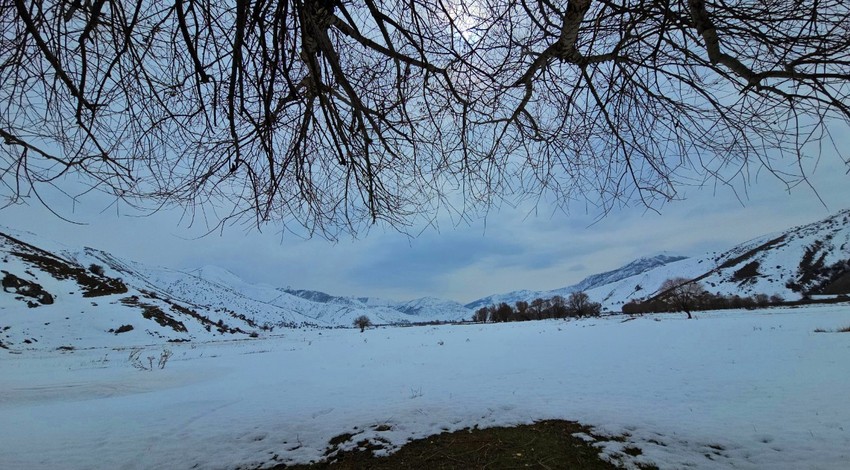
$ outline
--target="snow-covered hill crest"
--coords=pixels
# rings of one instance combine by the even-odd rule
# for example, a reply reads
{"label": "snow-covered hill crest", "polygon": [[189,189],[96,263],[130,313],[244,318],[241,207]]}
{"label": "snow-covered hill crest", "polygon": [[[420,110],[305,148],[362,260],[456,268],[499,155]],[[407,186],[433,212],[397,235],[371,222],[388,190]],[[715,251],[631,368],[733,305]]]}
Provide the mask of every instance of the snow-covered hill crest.
{"label": "snow-covered hill crest", "polygon": [[748,241],[723,252],[692,258],[663,254],[636,260],[618,269],[593,275],[574,285],[549,291],[519,291],[486,297],[464,306],[452,301],[426,297],[404,302],[378,298],[337,296],[317,291],[290,289],[246,282],[234,274],[212,265],[189,271],[143,265],[93,248],[76,249],[30,234],[0,227],[0,314],[0,349],[33,349],[143,344],[218,339],[234,339],[267,334],[282,327],[350,327],[354,319],[365,314],[376,324],[404,324],[470,320],[475,309],[500,302],[530,301],[583,291],[603,306],[603,311],[617,314],[628,301],[652,298],[666,279],[683,278],[702,283],[713,294],[751,296],[757,294],[778,295],[790,301],[812,294],[850,294],[850,210],[846,210],[824,220]]}
{"label": "snow-covered hill crest", "polygon": [[617,269],[589,276],[578,283],[573,285],[548,291],[540,291],[522,290],[488,296],[465,305],[468,308],[474,310],[479,308],[504,302],[512,305],[519,301],[529,302],[538,298],[548,299],[557,296],[567,296],[574,292],[587,291],[639,275],[650,270],[686,259],[686,257],[672,255],[664,253],[651,257],[643,257],[633,261]]}
{"label": "snow-covered hill crest", "polygon": [[708,253],[701,257],[688,258],[666,254],[636,260],[618,269],[591,276],[574,285],[549,291],[518,291],[486,297],[465,305],[472,310],[502,302],[512,305],[517,301],[531,301],[537,298],[547,299],[559,295],[565,297],[576,291],[585,291],[593,301],[602,302],[604,312],[619,313],[624,304],[632,300],[642,300],[654,297],[665,280],[673,278],[683,278],[700,282],[710,292],[725,295],[752,296],[758,294],[777,295],[787,300],[796,300],[811,294],[850,294],[850,210],[845,210],[823,220],[750,240],[723,252]]}
{"label": "snow-covered hill crest", "polygon": [[629,300],[641,300],[653,297],[665,280],[676,277],[690,279],[700,283],[710,292],[723,295],[752,296],[758,294],[777,295],[787,300],[795,300],[814,294],[850,294],[850,210],[845,210],[823,220],[756,238],[740,244],[724,252],[707,254],[702,257],[685,259],[667,264],[621,280],[586,290],[592,299],[602,302],[605,310],[616,312]]}
{"label": "snow-covered hill crest", "polygon": [[354,298],[338,297],[314,291],[292,291],[267,285],[248,283],[229,271],[213,266],[187,271],[151,266],[127,260],[93,248],[76,249],[43,239],[33,234],[0,228],[0,275],[4,288],[0,295],[0,348],[15,350],[144,345],[167,342],[242,338],[266,334],[283,327],[350,327],[355,318],[366,314],[374,324],[405,324],[463,320],[471,317],[471,312],[455,302],[432,299],[419,299],[408,302],[385,301],[369,303]]}

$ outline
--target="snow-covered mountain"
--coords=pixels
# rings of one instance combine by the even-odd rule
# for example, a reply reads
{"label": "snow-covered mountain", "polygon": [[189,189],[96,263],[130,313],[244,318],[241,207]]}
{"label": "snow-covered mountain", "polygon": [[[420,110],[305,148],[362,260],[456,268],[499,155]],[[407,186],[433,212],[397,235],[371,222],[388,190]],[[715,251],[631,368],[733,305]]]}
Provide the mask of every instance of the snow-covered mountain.
{"label": "snow-covered mountain", "polygon": [[472,310],[502,302],[512,305],[517,301],[529,301],[539,298],[547,299],[556,295],[567,296],[572,292],[584,291],[594,300],[602,303],[603,311],[619,312],[624,304],[632,299],[641,300],[654,296],[663,282],[671,278],[684,278],[700,282],[710,292],[726,295],[751,296],[757,294],[778,295],[787,300],[796,300],[808,294],[850,294],[850,210],[845,210],[823,220],[777,233],[766,235],[740,244],[724,252],[708,253],[701,257],[688,258],[666,254],[636,260],[618,269],[591,276],[574,285],[549,291],[519,291],[489,296],[467,304]]}
{"label": "snow-covered mountain", "polygon": [[845,210],[823,220],[750,240],[721,253],[710,253],[698,258],[690,258],[666,264],[624,279],[586,290],[591,298],[601,302],[604,310],[619,312],[623,304],[633,299],[641,300],[653,297],[665,280],[676,277],[698,281],[710,292],[725,295],[751,296],[757,294],[778,295],[787,300],[796,300],[810,294],[850,294],[850,210]]}
{"label": "snow-covered mountain", "polygon": [[469,320],[476,308],[501,302],[529,301],[582,291],[603,305],[603,311],[617,313],[629,300],[652,298],[666,279],[681,277],[701,282],[709,291],[726,295],[777,294],[790,301],[814,293],[834,294],[850,293],[850,209],[824,220],[751,240],[724,252],[692,258],[664,254],[638,259],[616,270],[593,275],[574,285],[549,291],[518,291],[486,297],[464,306],[449,300],[425,298],[404,302],[368,297],[342,297],[316,291],[286,289],[268,285],[247,283],[234,274],[213,265],[189,271],[143,265],[93,248],[75,249],[31,234],[0,228],[0,274],[3,290],[0,294],[0,348],[31,349],[144,344],[165,342],[237,338],[264,335],[283,327],[350,327],[357,316],[366,315],[376,324],[403,324]]}
{"label": "snow-covered mountain", "polygon": [[587,291],[638,275],[656,268],[672,263],[687,259],[683,256],[677,256],[664,253],[651,257],[643,257],[633,261],[617,269],[589,276],[578,283],[573,285],[548,291],[540,291],[522,290],[488,296],[465,305],[470,309],[475,310],[481,307],[497,304],[503,302],[513,305],[518,301],[531,301],[538,298],[548,299],[558,295],[565,297],[574,292]]}
{"label": "snow-covered mountain", "polygon": [[0,232],[0,273],[4,290],[0,293],[0,348],[29,349],[100,346],[124,346],[166,342],[236,338],[266,334],[282,327],[350,327],[355,317],[366,314],[374,324],[407,324],[470,319],[472,312],[455,302],[426,298],[405,302],[332,296],[321,292],[288,290],[268,285],[248,283],[229,271],[213,266],[186,271],[144,265],[92,248],[75,249],[26,233],[3,228]]}

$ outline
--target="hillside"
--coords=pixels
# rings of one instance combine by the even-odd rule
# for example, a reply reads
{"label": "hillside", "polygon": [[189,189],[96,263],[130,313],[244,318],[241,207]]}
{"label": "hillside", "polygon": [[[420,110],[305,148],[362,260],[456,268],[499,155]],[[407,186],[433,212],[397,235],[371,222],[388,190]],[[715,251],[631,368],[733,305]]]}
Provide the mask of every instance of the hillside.
{"label": "hillside", "polygon": [[643,257],[633,261],[617,269],[589,276],[576,284],[562,288],[546,291],[540,291],[522,290],[488,296],[465,305],[468,309],[476,310],[481,307],[505,302],[511,305],[518,301],[531,301],[538,298],[548,299],[557,295],[565,297],[574,292],[591,290],[613,284],[624,279],[628,279],[642,274],[648,271],[673,263],[687,259],[688,257],[663,254],[650,257]]}
{"label": "hillside", "polygon": [[471,312],[455,302],[432,299],[422,299],[406,302],[372,300],[368,303],[354,298],[337,297],[317,292],[291,291],[266,285],[249,284],[230,272],[214,266],[207,266],[189,271],[143,265],[93,248],[74,249],[32,234],[3,229],[0,234],[0,271],[3,287],[0,297],[0,349],[16,350],[121,346],[244,338],[273,332],[278,327],[349,327],[357,316],[366,315],[376,324],[403,324],[462,320],[471,316]]}
{"label": "hillside", "polygon": [[[773,470],[845,469],[850,458],[850,408],[846,403],[850,388],[849,333],[840,331],[850,324],[845,305],[706,312],[695,322],[673,313],[628,319],[612,317],[513,323],[448,325],[419,328],[378,328],[361,333],[339,330],[301,329],[248,341],[194,342],[125,350],[106,348],[0,356],[0,469],[262,469],[334,458],[359,447],[385,455],[414,440],[454,431],[564,419],[592,427],[580,436],[594,446],[601,457],[625,468]],[[506,460],[490,465],[505,436],[476,442],[462,451],[480,458],[466,466],[433,442],[403,468],[568,468],[545,451],[555,445],[538,432],[528,432],[520,441],[539,453],[539,461]],[[131,354],[154,358],[152,370],[141,370]],[[171,358],[160,368],[155,361],[167,352]],[[353,468],[375,468],[370,461]],[[570,468],[587,468],[581,461]]]}
{"label": "hillside", "polygon": [[626,302],[635,299],[641,300],[653,297],[666,279],[680,277],[700,282],[711,292],[726,295],[751,296],[757,294],[778,295],[787,300],[795,300],[810,294],[850,294],[850,210],[844,210],[826,219],[747,241],[723,252],[708,253],[700,257],[689,258],[666,255],[638,259],[618,269],[591,276],[574,285],[548,291],[519,291],[489,296],[467,304],[467,308],[474,309],[503,302],[513,305],[518,300],[529,301],[539,298],[547,299],[556,295],[565,296],[577,291],[585,291],[591,299],[602,303],[604,311],[617,313]]}
{"label": "hillside", "polygon": [[702,257],[686,259],[667,264],[607,285],[600,286],[587,291],[592,298],[602,302],[605,309],[618,312],[623,304],[633,299],[647,299],[658,293],[658,289],[667,278],[681,277],[698,281],[710,292],[725,295],[751,296],[757,294],[778,295],[787,300],[797,300],[807,295],[820,294],[850,294],[848,279],[850,272],[850,210],[844,210],[826,219],[773,234],[763,236],[740,244],[724,252],[707,254]]}
{"label": "hillside", "polygon": [[811,294],[850,294],[850,209],[823,220],[748,241],[723,252],[690,258],[665,254],[636,260],[618,269],[590,276],[575,285],[549,291],[518,291],[485,297],[464,306],[449,300],[423,298],[403,302],[379,298],[336,296],[318,291],[286,289],[262,284],[251,284],[214,265],[188,271],[142,265],[93,248],[76,249],[30,234],[0,228],[0,275],[4,287],[0,297],[0,348],[19,350],[142,344],[246,338],[271,333],[277,328],[350,327],[354,318],[365,314],[376,324],[406,324],[469,320],[476,308],[501,302],[514,303],[582,291],[603,305],[603,311],[617,313],[630,300],[652,298],[667,278],[682,277],[700,282],[714,294],[750,296],[756,294],[778,295],[790,301]]}

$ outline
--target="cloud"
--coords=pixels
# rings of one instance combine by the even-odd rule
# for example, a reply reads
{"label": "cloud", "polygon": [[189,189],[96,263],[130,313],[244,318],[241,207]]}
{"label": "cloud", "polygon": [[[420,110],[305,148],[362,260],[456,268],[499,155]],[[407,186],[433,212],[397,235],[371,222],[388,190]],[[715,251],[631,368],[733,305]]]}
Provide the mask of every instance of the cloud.
{"label": "cloud", "polygon": [[[408,299],[423,296],[451,298],[465,302],[496,293],[520,289],[548,290],[572,284],[587,276],[616,268],[636,258],[662,252],[698,256],[708,251],[725,249],[754,237],[817,220],[848,206],[847,168],[838,155],[824,154],[810,181],[818,193],[801,184],[789,191],[780,181],[763,171],[747,177],[751,187],[731,189],[727,187],[680,187],[683,200],[671,202],[654,212],[637,207],[619,207],[599,221],[595,212],[574,204],[565,214],[543,199],[537,207],[528,204],[493,209],[486,218],[458,226],[446,219],[442,231],[426,230],[415,239],[378,226],[362,239],[343,239],[334,244],[320,239],[305,240],[281,231],[280,224],[265,224],[262,233],[234,226],[198,239],[206,230],[201,217],[192,224],[180,210],[164,210],[149,217],[137,217],[126,205],[112,205],[110,197],[92,192],[75,203],[51,193],[44,194],[58,212],[90,225],[73,225],[59,219],[39,205],[10,207],[0,211],[0,224],[36,233],[74,247],[90,246],[145,263],[188,269],[208,264],[219,265],[252,282],[325,291],[332,294]],[[850,149],[850,133],[846,133],[837,146]],[[815,160],[802,161],[807,172],[814,168]]]}

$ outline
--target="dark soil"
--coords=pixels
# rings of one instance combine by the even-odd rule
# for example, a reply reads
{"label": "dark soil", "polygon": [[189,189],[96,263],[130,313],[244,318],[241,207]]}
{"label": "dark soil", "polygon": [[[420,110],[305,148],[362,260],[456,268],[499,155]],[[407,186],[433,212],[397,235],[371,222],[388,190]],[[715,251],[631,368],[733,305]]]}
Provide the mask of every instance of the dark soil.
{"label": "dark soil", "polygon": [[10,291],[23,296],[35,299],[39,303],[27,302],[31,306],[46,305],[54,303],[54,299],[52,295],[43,289],[41,285],[18,277],[5,271],[1,271],[4,275],[2,282],[3,291]]}
{"label": "dark soil", "polygon": [[[336,447],[348,441],[356,441],[356,435],[342,434],[332,440],[326,461],[307,465],[278,465],[273,469],[374,469],[378,470],[415,469],[498,469],[521,468],[595,470],[619,468],[601,459],[597,448],[572,434],[579,433],[591,434],[589,429],[577,423],[559,420],[547,420],[528,425],[482,429],[467,429],[411,441],[390,456],[374,457],[371,449],[381,448],[380,444],[366,441],[357,442],[359,450],[337,453]],[[639,455],[639,449],[629,448],[631,455]]]}
{"label": "dark soil", "polygon": [[17,246],[16,250],[10,251],[11,254],[38,268],[59,280],[74,279],[81,287],[83,297],[93,297],[124,293],[128,291],[126,285],[119,279],[97,275],[84,268],[41,249],[5,234],[0,233],[7,241]]}

